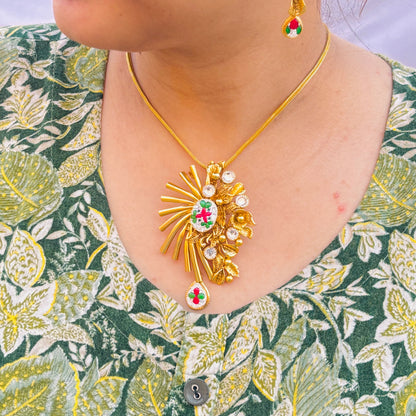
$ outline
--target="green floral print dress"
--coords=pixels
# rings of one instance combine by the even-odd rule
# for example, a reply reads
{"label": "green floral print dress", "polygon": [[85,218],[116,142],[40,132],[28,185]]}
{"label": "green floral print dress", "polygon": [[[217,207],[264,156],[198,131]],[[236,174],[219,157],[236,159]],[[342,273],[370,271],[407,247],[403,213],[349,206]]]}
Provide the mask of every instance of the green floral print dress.
{"label": "green floral print dress", "polygon": [[[0,28],[0,415],[24,416],[38,415],[231,416],[311,416],[348,415],[411,416],[416,412],[416,72],[392,61],[394,88],[384,141],[368,190],[349,222],[318,258],[281,288],[229,314],[200,314],[189,312],[143,277],[129,259],[113,223],[100,172],[100,117],[107,52],[84,47],[66,38],[54,25]],[[203,405],[190,405],[184,395],[184,384],[194,378],[208,386],[209,398]]]}

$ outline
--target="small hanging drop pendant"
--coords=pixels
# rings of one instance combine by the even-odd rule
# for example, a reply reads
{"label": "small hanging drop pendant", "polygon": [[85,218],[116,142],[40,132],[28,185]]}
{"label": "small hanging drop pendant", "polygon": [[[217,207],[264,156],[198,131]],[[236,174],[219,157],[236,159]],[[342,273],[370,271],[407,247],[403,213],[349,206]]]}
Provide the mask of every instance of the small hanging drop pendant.
{"label": "small hanging drop pendant", "polygon": [[305,12],[306,8],[304,0],[292,0],[291,5],[289,9],[289,16],[284,22],[282,26],[282,31],[285,36],[291,39],[297,38],[301,33],[303,29],[303,24],[299,16]]}
{"label": "small hanging drop pendant", "polygon": [[303,25],[301,20],[300,17],[296,16],[289,16],[285,21],[282,28],[283,32],[285,36],[291,39],[298,37],[301,33],[303,29]]}
{"label": "small hanging drop pendant", "polygon": [[165,187],[180,194],[181,198],[166,196],[160,197],[163,202],[177,203],[181,205],[159,211],[160,216],[173,215],[159,227],[162,232],[174,224],[161,249],[161,253],[165,253],[176,236],[176,242],[173,254],[173,258],[177,261],[182,245],[185,259],[185,270],[194,272],[195,280],[189,287],[185,296],[187,305],[192,309],[197,310],[203,309],[209,302],[210,296],[208,289],[203,282],[200,267],[201,263],[208,278],[219,285],[231,282],[239,276],[239,269],[233,260],[243,242],[242,237],[252,238],[253,232],[251,226],[255,225],[251,213],[245,209],[249,203],[243,184],[238,182],[234,183],[236,177],[234,172],[224,169],[224,162],[218,163],[211,162],[206,169],[206,180],[203,187],[193,164],[190,168],[190,173],[181,172],[180,176],[188,187],[189,191],[169,183]]}
{"label": "small hanging drop pendant", "polygon": [[189,287],[186,294],[186,300],[187,304],[191,309],[198,310],[202,309],[209,303],[210,297],[209,291],[203,282],[198,282],[194,281]]}

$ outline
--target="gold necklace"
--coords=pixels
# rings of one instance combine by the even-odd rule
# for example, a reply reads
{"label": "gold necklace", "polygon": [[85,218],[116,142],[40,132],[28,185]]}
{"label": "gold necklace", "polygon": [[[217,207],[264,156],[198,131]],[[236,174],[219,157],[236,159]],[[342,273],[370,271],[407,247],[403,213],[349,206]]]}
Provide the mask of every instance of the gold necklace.
{"label": "gold necklace", "polygon": [[302,90],[317,72],[328,53],[331,37],[327,27],[327,38],[325,46],[316,64],[296,88],[251,137],[243,143],[228,160],[216,163],[211,161],[208,165],[201,162],[181,140],[152,105],[143,91],[135,74],[130,53],[126,53],[128,67],[133,81],[145,104],[191,158],[206,171],[206,180],[203,186],[194,165],[190,165],[190,173],[182,172],[179,175],[190,190],[185,190],[169,182],[165,185],[169,190],[179,193],[181,198],[170,196],[161,196],[163,202],[180,204],[180,206],[159,210],[159,216],[173,215],[159,227],[162,232],[175,223],[161,248],[161,253],[166,253],[173,240],[177,236],[173,257],[177,261],[182,245],[184,250],[185,270],[194,272],[195,280],[188,288],[185,295],[186,303],[191,309],[198,310],[204,308],[211,298],[207,287],[203,282],[199,263],[202,265],[209,279],[218,284],[229,283],[239,276],[239,269],[233,260],[243,242],[242,237],[252,238],[253,232],[251,227],[255,224],[252,215],[246,208],[249,203],[243,184],[235,181],[235,173],[226,169],[288,105]]}

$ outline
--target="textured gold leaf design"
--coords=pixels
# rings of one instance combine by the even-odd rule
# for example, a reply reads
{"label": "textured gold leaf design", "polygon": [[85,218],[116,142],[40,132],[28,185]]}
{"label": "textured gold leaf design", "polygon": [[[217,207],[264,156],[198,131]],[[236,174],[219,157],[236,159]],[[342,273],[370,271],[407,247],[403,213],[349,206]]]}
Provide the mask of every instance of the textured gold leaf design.
{"label": "textured gold leaf design", "polygon": [[26,334],[37,335],[43,334],[49,327],[49,321],[44,315],[48,313],[54,302],[56,290],[56,283],[43,285],[33,288],[29,288],[22,291],[17,295],[15,287],[5,282],[0,282],[0,348],[4,355],[8,355],[18,348],[22,342]]}
{"label": "textured gold leaf design", "polygon": [[77,401],[76,415],[93,416],[110,416],[114,412],[121,400],[124,387],[127,379],[119,377],[105,377],[99,378],[99,375],[97,362],[96,360],[83,380],[81,386],[81,391]]}
{"label": "textured gold leaf design", "polygon": [[281,388],[282,392],[292,403],[293,414],[305,416],[332,416],[334,408],[339,404],[342,389],[338,382],[336,370],[328,365],[325,358],[320,353],[317,346],[314,345],[303,352],[303,354],[296,360],[283,381]]}
{"label": "textured gold leaf design", "polygon": [[17,360],[0,368],[0,407],[3,415],[24,416],[35,416],[44,415],[63,416],[72,415],[79,386],[78,374],[65,357],[59,348],[42,357],[28,357]]}
{"label": "textured gold leaf design", "polygon": [[389,243],[389,248],[388,248],[390,263],[394,272],[394,274],[401,283],[410,291],[416,295],[416,240],[407,234],[403,234],[395,230],[392,234]]}
{"label": "textured gold leaf design", "polygon": [[47,112],[50,101],[47,93],[42,96],[43,89],[31,90],[30,86],[26,85],[27,86],[13,86],[13,94],[0,105],[9,113],[2,121],[11,123],[7,126],[4,126],[0,129],[29,129],[34,130],[36,126],[37,126],[43,122]]}
{"label": "textured gold leaf design", "polygon": [[396,286],[387,288],[386,298],[383,305],[385,314],[387,319],[382,322],[377,329],[376,334],[376,340],[390,344],[404,342],[405,347],[408,357],[412,363],[416,362],[416,302],[411,301],[410,294],[404,291],[400,288]]}
{"label": "textured gold leaf design", "polygon": [[251,364],[250,360],[248,360],[229,373],[220,383],[217,396],[217,400],[218,404],[215,410],[214,416],[218,416],[223,414],[232,407],[237,400],[244,394],[247,389],[251,379]]}
{"label": "textured gold leaf design", "polygon": [[359,208],[359,214],[385,226],[397,226],[410,221],[409,228],[413,229],[416,225],[416,164],[406,159],[396,156],[388,154],[380,154],[372,179],[372,180]]}
{"label": "textured gold leaf design", "polygon": [[395,416],[412,416],[416,414],[416,371],[409,376],[406,382],[400,390],[396,393],[395,402]]}
{"label": "textured gold leaf design", "polygon": [[105,68],[107,59],[107,52],[101,50],[93,49],[82,45],[77,47],[74,53],[66,60],[66,70],[65,72],[68,79],[77,84],[82,88],[87,88],[93,92],[102,92]]}
{"label": "textured gold leaf design", "polygon": [[281,380],[281,367],[279,358],[273,351],[261,349],[259,350],[253,366],[253,382],[259,390],[269,401],[277,401],[278,388]]}
{"label": "textured gold leaf design", "polygon": [[84,149],[69,157],[62,163],[58,171],[59,180],[61,185],[64,187],[74,186],[80,183],[89,176],[97,169],[99,161],[98,158],[98,144]]}
{"label": "textured gold leaf design", "polygon": [[83,124],[81,129],[77,136],[64,146],[63,145],[62,150],[72,151],[79,150],[94,143],[100,139],[101,107],[101,101],[94,104],[94,105]]}
{"label": "textured gold leaf design", "polygon": [[161,416],[166,403],[168,399],[172,378],[169,372],[162,370],[157,364],[146,358],[139,368],[130,384],[126,401],[127,416],[136,416],[141,414],[148,416]]}
{"label": "textured gold leaf design", "polygon": [[5,269],[10,279],[16,284],[22,288],[32,286],[39,278],[43,272],[45,265],[45,259],[43,249],[33,238],[28,232],[17,229],[14,233],[5,260]]}
{"label": "textured gold leaf design", "polygon": [[21,152],[4,152],[0,154],[0,197],[2,201],[0,205],[0,219],[7,224],[14,226],[25,220],[30,219],[30,224],[37,222],[49,215],[57,209],[61,203],[62,189],[59,183],[57,173],[52,164],[43,157],[35,154],[28,154]]}
{"label": "textured gold leaf design", "polygon": [[222,244],[221,247],[223,253],[230,258],[235,256],[238,252],[239,251],[238,248],[229,244]]}
{"label": "textured gold leaf design", "polygon": [[180,345],[183,337],[183,333],[185,322],[185,312],[179,305],[179,304],[165,294],[158,290],[153,290],[146,293],[150,302],[155,310],[148,313],[129,314],[129,316],[139,325],[149,329],[153,329],[152,334],[155,334],[161,337],[167,341],[176,345]]}
{"label": "textured gold leaf design", "polygon": [[74,322],[85,314],[93,304],[97,293],[99,284],[101,280],[102,274],[97,271],[80,270],[66,273],[60,276],[56,281],[58,285],[58,289],[55,303],[52,309],[48,315],[48,317],[58,323],[64,316],[64,322]]}
{"label": "textured gold leaf design", "polygon": [[306,336],[306,319],[303,317],[295,321],[287,328],[285,330],[280,337],[274,348],[275,353],[276,352],[280,359],[282,370],[283,371],[289,366],[298,354],[302,346],[304,340]]}

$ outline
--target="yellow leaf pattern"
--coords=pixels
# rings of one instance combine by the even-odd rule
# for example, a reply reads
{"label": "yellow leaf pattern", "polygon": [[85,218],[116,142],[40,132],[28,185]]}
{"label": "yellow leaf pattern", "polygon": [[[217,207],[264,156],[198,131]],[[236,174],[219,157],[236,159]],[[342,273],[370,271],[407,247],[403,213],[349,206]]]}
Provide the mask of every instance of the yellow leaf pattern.
{"label": "yellow leaf pattern", "polygon": [[416,408],[416,371],[409,376],[404,385],[401,389],[397,392],[395,400],[395,416],[410,416],[415,414]]}
{"label": "yellow leaf pattern", "polygon": [[369,188],[360,205],[360,214],[384,226],[396,226],[410,221],[410,227],[414,228],[416,224],[416,164],[404,158],[389,154],[381,154],[376,165]]}
{"label": "yellow leaf pattern", "polygon": [[18,348],[22,342],[25,334],[39,335],[45,332],[49,326],[49,321],[44,315],[48,313],[55,300],[56,288],[56,283],[39,286],[35,288],[28,288],[21,292],[18,296],[15,288],[6,282],[0,282],[0,346],[4,355],[8,355]]}
{"label": "yellow leaf pattern", "polygon": [[157,365],[150,360],[146,359],[139,368],[130,384],[126,403],[127,407],[127,416],[136,416],[140,415],[147,416],[162,416],[163,409],[168,399],[170,385],[172,378],[168,372],[164,371]]}
{"label": "yellow leaf pattern", "polygon": [[126,378],[114,377],[104,377],[97,380],[91,389],[82,391],[78,400],[78,405],[75,414],[89,416],[94,416],[98,415],[103,416],[107,416],[111,415],[121,399],[123,389],[126,382]]}
{"label": "yellow leaf pattern", "polygon": [[34,223],[44,218],[49,215],[57,209],[61,203],[62,189],[58,182],[58,178],[56,170],[49,161],[39,155],[20,152],[4,152],[0,154],[0,197],[2,202],[0,206],[0,219],[9,225],[13,226],[25,220],[30,219],[30,223]]}
{"label": "yellow leaf pattern", "polygon": [[259,390],[268,400],[275,401],[277,400],[278,389],[281,379],[281,370],[280,359],[273,351],[265,350],[259,350],[254,364],[253,373],[253,382]]}
{"label": "yellow leaf pattern", "polygon": [[12,94],[9,98],[5,100],[2,106],[5,110],[10,111],[9,115],[3,121],[10,123],[6,126],[8,130],[13,129],[33,129],[41,123],[45,118],[50,101],[48,98],[48,93],[42,95],[43,90],[39,89],[32,91],[29,86],[15,86],[12,90]]}
{"label": "yellow leaf pattern", "polygon": [[87,271],[80,270],[62,274],[56,281],[58,289],[56,296],[56,300],[48,315],[54,322],[58,322],[64,318],[66,322],[74,322],[85,314],[94,302],[102,274],[96,271]]}
{"label": "yellow leaf pattern", "polygon": [[244,393],[247,389],[251,378],[251,364],[250,360],[248,360],[229,373],[219,384],[217,399],[218,404],[213,415],[218,416],[224,413],[233,406],[233,405]]}
{"label": "yellow leaf pattern", "polygon": [[333,412],[339,402],[342,389],[336,377],[336,369],[329,366],[315,344],[304,351],[296,361],[290,370],[282,385],[282,392],[291,401],[293,414],[298,414],[306,416],[331,416]]}
{"label": "yellow leaf pattern", "polygon": [[16,284],[22,288],[32,286],[40,278],[45,266],[45,259],[42,247],[34,241],[33,237],[27,232],[16,229],[11,242],[6,256],[5,263],[6,272],[11,280]]}
{"label": "yellow leaf pattern", "polygon": [[5,224],[4,223],[0,223],[0,255],[4,254],[6,250],[7,245],[6,238],[12,234],[12,229]]}
{"label": "yellow leaf pattern", "polygon": [[98,145],[94,145],[84,149],[66,159],[66,161],[62,163],[58,171],[59,180],[61,185],[64,187],[69,187],[74,186],[80,183],[92,174],[98,168]]}
{"label": "yellow leaf pattern", "polygon": [[395,275],[402,284],[410,291],[416,295],[416,240],[410,236],[396,231],[392,233],[392,235],[389,244],[389,257],[391,265]]}
{"label": "yellow leaf pattern", "polygon": [[136,288],[135,275],[130,265],[120,256],[115,252],[111,250],[108,250],[103,253],[102,260],[103,267],[110,279],[110,287],[117,298],[122,310],[129,311],[133,308],[136,297]]}
{"label": "yellow leaf pattern", "polygon": [[101,92],[102,88],[104,71],[106,65],[107,53],[103,51],[92,49],[85,46],[78,46],[73,54],[69,58],[66,63],[66,75],[68,79],[77,84],[82,88],[87,88],[93,92]]}
{"label": "yellow leaf pattern", "polygon": [[81,130],[74,139],[62,147],[62,150],[72,151],[79,150],[94,143],[100,139],[100,133],[101,101],[93,106]]}
{"label": "yellow leaf pattern", "polygon": [[387,295],[385,301],[384,309],[387,319],[381,323],[377,330],[376,340],[392,344],[399,342],[403,342],[408,356],[412,363],[416,362],[416,301],[411,301],[410,295],[398,287],[391,287],[387,289]]}
{"label": "yellow leaf pattern", "polygon": [[66,416],[72,413],[78,393],[79,385],[78,375],[59,348],[43,357],[32,357],[22,358],[0,368],[0,409],[2,409],[2,415],[35,416],[43,415]]}
{"label": "yellow leaf pattern", "polygon": [[96,239],[102,242],[106,242],[110,234],[110,227],[106,219],[103,214],[94,208],[90,208],[86,222],[87,227]]}

